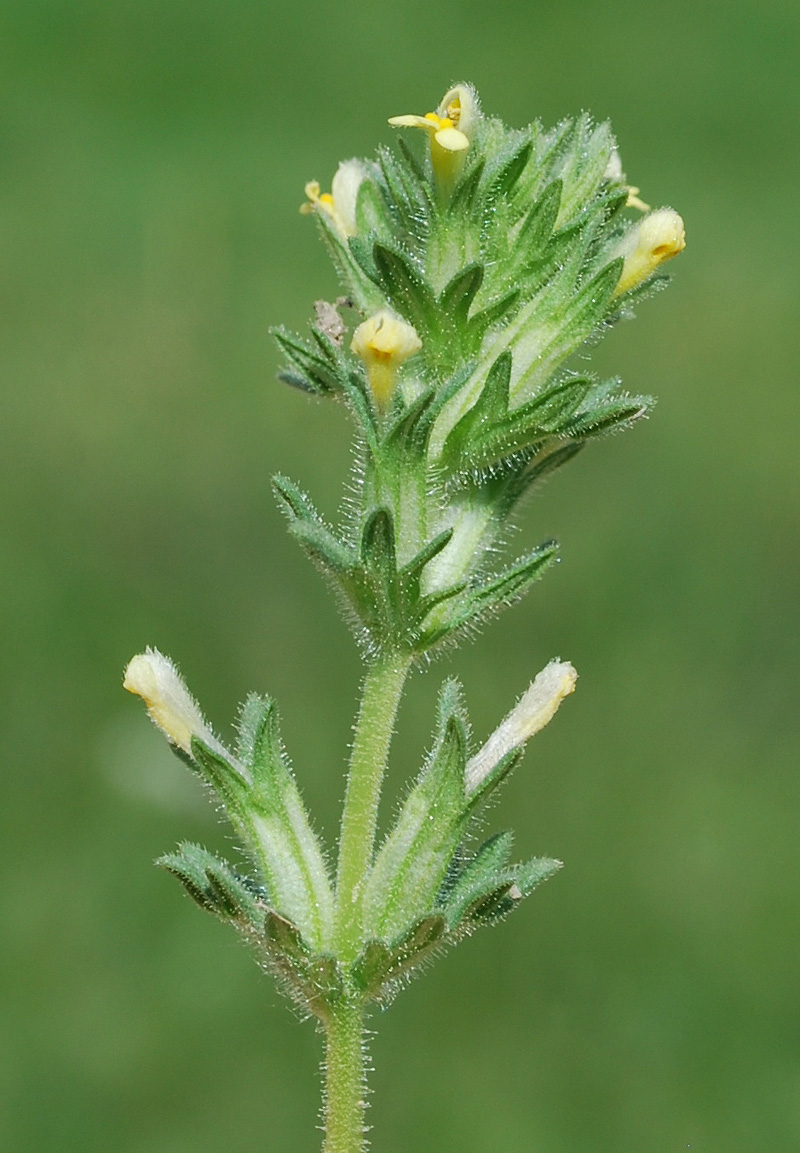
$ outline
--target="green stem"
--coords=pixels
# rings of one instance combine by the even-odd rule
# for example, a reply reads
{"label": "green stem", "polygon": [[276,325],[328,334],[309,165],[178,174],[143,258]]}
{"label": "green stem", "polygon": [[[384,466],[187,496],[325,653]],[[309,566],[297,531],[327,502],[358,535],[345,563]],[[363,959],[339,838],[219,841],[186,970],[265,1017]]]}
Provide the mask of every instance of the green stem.
{"label": "green stem", "polygon": [[380,792],[396,715],[405,680],[411,664],[411,655],[388,653],[378,658],[367,672],[352,752],[340,835],[336,915],[336,951],[341,961],[348,963],[356,958],[361,944],[363,887],[373,856]]}
{"label": "green stem", "polygon": [[366,1104],[365,1097],[366,1093],[364,1069],[363,1006],[361,1001],[347,998],[336,1005],[325,1023],[327,1045],[326,1050],[325,1133],[323,1153],[363,1153],[366,1147],[364,1117]]}

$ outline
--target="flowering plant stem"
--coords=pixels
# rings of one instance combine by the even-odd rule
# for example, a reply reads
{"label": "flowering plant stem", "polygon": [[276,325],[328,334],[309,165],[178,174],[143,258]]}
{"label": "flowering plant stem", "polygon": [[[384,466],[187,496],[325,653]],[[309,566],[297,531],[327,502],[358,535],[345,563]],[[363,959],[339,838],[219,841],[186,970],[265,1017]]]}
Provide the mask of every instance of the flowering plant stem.
{"label": "flowering plant stem", "polygon": [[[359,951],[362,928],[361,891],[372,862],[380,794],[400,699],[411,664],[411,654],[388,654],[377,658],[366,674],[351,756],[339,844],[336,917],[336,944],[339,957],[354,960]],[[324,1023],[326,1035],[325,1153],[357,1153],[364,1148],[365,1131],[364,998],[357,995],[338,1004]]]}
{"label": "flowering plant stem", "polygon": [[376,658],[366,675],[350,762],[339,844],[336,915],[336,944],[339,957],[353,962],[361,948],[363,886],[372,864],[380,794],[398,707],[411,662],[410,654],[390,654]]}
{"label": "flowering plant stem", "polygon": [[[231,864],[195,844],[183,844],[157,862],[179,879],[197,903],[234,927],[304,1015],[316,1018],[326,1037],[325,1153],[363,1153],[366,1144],[365,1019],[371,1005],[386,1006],[415,972],[478,929],[503,919],[562,864],[543,856],[513,863],[510,831],[478,839],[481,809],[521,759],[527,741],[548,723],[577,682],[572,665],[554,659],[541,671],[481,748],[474,748],[461,685],[451,678],[439,690],[432,743],[389,831],[375,850],[379,802],[397,711],[408,672],[438,650],[457,643],[526,593],[556,558],[557,544],[549,540],[513,559],[504,555],[514,512],[529,491],[602,435],[628,427],[648,413],[652,401],[586,372],[584,350],[664,281],[659,267],[685,247],[683,220],[669,207],[650,212],[626,180],[610,128],[584,115],[548,131],[538,121],[519,131],[483,115],[473,88],[462,83],[449,90],[435,112],[392,117],[394,127],[422,131],[423,150],[381,148],[376,161],[346,160],[334,176],[330,194],[309,181],[304,211],[315,216],[346,293],[333,304],[318,300],[308,335],[274,333],[287,362],[280,379],[309,395],[346,406],[355,425],[357,467],[337,525],[329,525],[303,490],[283,475],[272,482],[291,534],[334,586],[367,667],[350,759],[334,879],[282,744],[276,703],[252,693],[241,708],[235,745],[230,748],[214,734],[171,661],[151,648],[130,661],[123,685],[138,695],[175,750],[215,791],[235,829],[248,864]],[[629,208],[647,214],[633,223],[624,215]]]}
{"label": "flowering plant stem", "polygon": [[325,1128],[324,1153],[362,1153],[366,1146],[365,1135],[366,1083],[364,1063],[364,1024],[365,1008],[362,998],[354,998],[338,1004],[325,1023],[326,1049],[324,1104],[324,1122]]}

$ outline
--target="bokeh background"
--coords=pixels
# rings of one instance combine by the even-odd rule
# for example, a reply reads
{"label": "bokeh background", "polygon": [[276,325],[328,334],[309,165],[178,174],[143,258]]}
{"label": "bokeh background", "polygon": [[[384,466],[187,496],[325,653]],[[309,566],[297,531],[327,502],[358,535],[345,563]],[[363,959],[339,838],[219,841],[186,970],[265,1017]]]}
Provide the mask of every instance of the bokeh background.
{"label": "bokeh background", "polygon": [[125,660],[149,642],[174,656],[220,731],[250,688],[278,695],[291,754],[322,831],[333,840],[360,671],[354,648],[320,580],[285,534],[268,489],[274,470],[293,474],[332,514],[350,463],[344,415],[279,386],[268,324],[304,325],[313,299],[336,291],[312,223],[297,213],[305,180],[328,182],[337,162],[390,139],[386,116],[431,108],[452,80],[472,79],[489,110],[516,124],[589,110],[614,122],[628,174],[653,204],[670,203],[686,215],[689,243],[671,286],[595,351],[596,366],[661,399],[650,423],[589,450],[528,506],[519,540],[561,539],[563,565],[475,643],[414,680],[403,709],[390,795],[416,767],[429,731],[435,685],[451,669],[463,676],[478,732],[484,734],[552,655],[573,659],[581,673],[579,691],[540,738],[492,818],[517,827],[519,852],[557,854],[568,867],[509,922],[452,953],[375,1022],[374,1148],[524,1153],[795,1153],[800,1146],[798,595],[798,61],[800,10],[795,2],[551,0],[454,4],[233,0],[6,0],[0,10],[0,336],[3,366],[0,594],[3,715],[0,1142],[15,1153],[249,1153],[316,1149],[318,1036],[298,1024],[231,933],[199,912],[150,861],[185,837],[225,850],[229,834],[119,684]]}

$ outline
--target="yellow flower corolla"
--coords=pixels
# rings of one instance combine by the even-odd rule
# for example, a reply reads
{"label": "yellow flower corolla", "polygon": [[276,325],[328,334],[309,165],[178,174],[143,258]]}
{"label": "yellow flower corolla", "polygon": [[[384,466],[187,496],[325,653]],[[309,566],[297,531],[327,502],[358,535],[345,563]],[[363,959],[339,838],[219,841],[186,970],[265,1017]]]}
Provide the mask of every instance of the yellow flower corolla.
{"label": "yellow flower corolla", "polygon": [[357,233],[356,207],[359,188],[366,175],[365,165],[356,159],[341,162],[333,178],[330,193],[320,193],[320,184],[315,181],[308,182],[303,190],[308,199],[300,208],[301,213],[306,214],[316,211],[323,211],[330,217],[343,240]]}
{"label": "yellow flower corolla", "polygon": [[145,653],[138,654],[132,658],[125,670],[123,686],[126,690],[142,698],[153,721],[171,743],[187,753],[191,753],[191,739],[196,736],[215,749],[220,747],[210,731],[197,704],[191,696],[175,666],[169,659],[156,650],[148,648]]}
{"label": "yellow flower corolla", "polygon": [[679,254],[686,246],[684,223],[680,215],[670,208],[661,208],[649,214],[623,238],[613,255],[624,258],[623,268],[614,295],[621,295],[638,286],[651,276],[661,264]]}
{"label": "yellow flower corolla", "polygon": [[459,84],[450,89],[443,98],[437,110],[423,115],[403,115],[390,118],[389,124],[396,127],[416,127],[425,130],[430,138],[431,156],[434,172],[440,184],[446,188],[450,187],[463,166],[465,155],[471,143],[478,117],[478,104],[476,94],[469,85]]}
{"label": "yellow flower corolla", "polygon": [[367,369],[369,383],[378,407],[382,409],[387,406],[394,392],[398,369],[403,363],[420,350],[422,344],[415,329],[387,309],[383,309],[366,320],[355,329],[351,343],[351,350],[363,360]]}
{"label": "yellow flower corolla", "polygon": [[578,674],[570,663],[553,660],[539,673],[516,705],[492,734],[482,748],[467,763],[465,770],[465,784],[467,795],[474,791],[509,753],[520,747],[548,724],[555,714],[563,700],[574,691]]}

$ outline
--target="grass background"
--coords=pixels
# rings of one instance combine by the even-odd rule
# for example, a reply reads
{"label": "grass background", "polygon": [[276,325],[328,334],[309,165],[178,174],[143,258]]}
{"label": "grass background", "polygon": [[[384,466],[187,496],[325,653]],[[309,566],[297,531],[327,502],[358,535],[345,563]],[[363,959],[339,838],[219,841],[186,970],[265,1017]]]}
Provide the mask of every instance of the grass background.
{"label": "grass background", "polygon": [[268,324],[304,325],[312,299],[335,291],[311,224],[296,213],[306,179],[327,183],[340,157],[371,153],[391,114],[429,109],[452,80],[472,79],[489,110],[516,124],[589,110],[614,122],[628,173],[650,202],[674,204],[686,217],[689,245],[670,288],[595,351],[596,366],[661,399],[652,422],[589,451],[528,506],[520,540],[561,539],[562,566],[473,645],[414,681],[403,709],[392,788],[414,770],[430,724],[434,686],[451,669],[463,676],[479,734],[485,732],[550,656],[572,658],[581,673],[579,691],[540,738],[494,814],[494,825],[515,824],[520,852],[557,854],[568,866],[521,913],[444,960],[376,1022],[373,1122],[375,1149],[528,1153],[795,1153],[800,1145],[800,982],[798,978],[798,401],[797,57],[800,9],[791,2],[468,1],[438,9],[421,2],[283,5],[271,0],[7,0],[0,10],[0,343],[4,367],[0,582],[3,736],[0,1140],[14,1153],[238,1153],[315,1150],[319,1043],[310,1024],[300,1028],[230,933],[198,912],[149,861],[184,837],[225,849],[228,834],[119,685],[124,661],[149,642],[175,657],[214,723],[223,731],[248,689],[275,692],[303,788],[328,839],[334,836],[360,665],[321,582],[286,536],[268,491],[271,472],[290,472],[332,512],[349,462],[343,416],[278,386]]}

